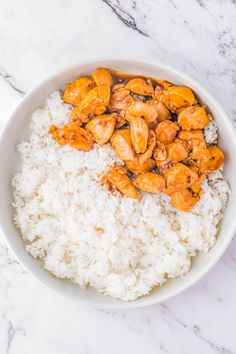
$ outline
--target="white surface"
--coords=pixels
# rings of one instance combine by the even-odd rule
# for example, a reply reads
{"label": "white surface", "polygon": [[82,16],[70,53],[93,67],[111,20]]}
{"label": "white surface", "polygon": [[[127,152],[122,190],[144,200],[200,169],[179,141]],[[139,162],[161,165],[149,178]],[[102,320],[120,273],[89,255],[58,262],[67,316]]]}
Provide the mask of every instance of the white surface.
{"label": "white surface", "polygon": [[[236,29],[235,24],[236,6],[233,0],[168,0],[164,1],[142,0],[133,1],[129,0],[111,1],[117,12],[135,29],[129,28],[122,22],[106,3],[101,0],[79,1],[20,1],[12,0],[0,2],[0,65],[1,127],[5,124],[10,113],[22,96],[17,90],[26,92],[36,83],[51,73],[67,65],[92,56],[131,55],[136,58],[156,58],[183,70],[197,79],[212,92],[232,118],[236,118],[236,105],[233,101],[236,77],[235,49],[236,45]],[[44,287],[22,270],[9,253],[4,243],[0,242],[0,352],[14,354],[76,354],[145,353],[150,354],[166,352],[177,354],[207,353],[236,353],[235,327],[236,323],[236,284],[235,280],[236,266],[235,258],[236,242],[232,242],[226,254],[212,271],[199,283],[183,294],[163,304],[139,310],[112,312],[114,311],[97,311],[81,307],[52,292]],[[137,29],[149,36],[139,33]]]}

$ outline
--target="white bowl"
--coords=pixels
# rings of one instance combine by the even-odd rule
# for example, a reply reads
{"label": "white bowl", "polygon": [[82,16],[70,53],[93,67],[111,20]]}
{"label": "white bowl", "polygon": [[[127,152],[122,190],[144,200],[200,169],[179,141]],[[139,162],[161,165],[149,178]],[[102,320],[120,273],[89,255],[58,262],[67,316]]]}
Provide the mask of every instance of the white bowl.
{"label": "white bowl", "polygon": [[[210,270],[223,254],[232,239],[236,224],[235,212],[236,208],[236,180],[235,176],[236,164],[236,137],[234,129],[228,117],[216,100],[198,83],[185,74],[161,63],[147,63],[125,60],[102,60],[81,64],[63,71],[49,78],[37,86],[25,96],[12,115],[1,137],[0,144],[0,169],[1,173],[0,184],[0,224],[8,244],[21,264],[44,284],[69,298],[75,299],[78,303],[90,305],[96,308],[108,308],[119,309],[141,307],[162,302],[180,293],[194,284]],[[182,279],[169,280],[163,287],[154,289],[150,294],[132,302],[125,302],[101,295],[92,289],[81,290],[78,286],[68,281],[58,279],[44,269],[42,263],[26,253],[21,235],[12,222],[13,213],[11,179],[20,166],[19,155],[16,150],[16,145],[27,137],[28,129],[31,113],[41,106],[50,92],[56,89],[63,89],[64,85],[79,75],[86,75],[98,67],[106,67],[119,70],[124,72],[141,74],[170,81],[178,85],[190,86],[201,101],[208,107],[219,127],[220,138],[219,143],[225,153],[226,159],[224,170],[224,175],[231,188],[231,194],[224,217],[221,222],[216,244],[207,254],[200,254],[194,259],[190,272]]]}

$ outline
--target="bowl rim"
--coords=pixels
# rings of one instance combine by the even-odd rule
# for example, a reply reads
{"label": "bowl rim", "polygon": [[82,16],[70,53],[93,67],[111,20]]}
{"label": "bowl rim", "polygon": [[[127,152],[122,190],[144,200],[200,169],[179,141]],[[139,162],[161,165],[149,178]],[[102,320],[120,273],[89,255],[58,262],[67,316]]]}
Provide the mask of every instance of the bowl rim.
{"label": "bowl rim", "polygon": [[[26,93],[19,102],[9,117],[0,134],[0,149],[4,137],[9,127],[13,122],[18,111],[30,98],[34,94],[42,87],[57,78],[71,70],[79,69],[80,66],[91,65],[96,65],[99,67],[99,62],[109,62],[110,67],[116,63],[132,63],[137,65],[154,67],[168,71],[190,82],[211,101],[212,105],[216,107],[225,123],[231,131],[231,132],[236,144],[236,131],[231,120],[220,104],[216,99],[204,86],[187,74],[180,70],[170,65],[154,60],[147,59],[141,60],[137,60],[132,58],[106,57],[95,57],[88,60],[82,60],[75,63],[53,73],[42,80]],[[54,287],[51,283],[47,281],[28,266],[24,260],[14,249],[13,244],[7,236],[7,230],[4,230],[1,214],[0,212],[0,229],[6,244],[14,256],[23,268],[24,269],[45,286],[53,291],[82,305],[89,306],[96,309],[111,309],[116,310],[140,308],[157,304],[164,302],[180,294],[194,285],[210,271],[223,255],[233,238],[236,230],[236,219],[234,220],[234,224],[219,252],[211,259],[206,264],[201,271],[200,271],[185,284],[176,289],[172,289],[163,299],[156,299],[155,297],[147,298],[143,302],[119,300],[119,304],[118,305],[107,303],[99,304],[95,301],[88,299],[86,300],[80,297],[76,299],[74,297],[66,295],[59,287]]]}

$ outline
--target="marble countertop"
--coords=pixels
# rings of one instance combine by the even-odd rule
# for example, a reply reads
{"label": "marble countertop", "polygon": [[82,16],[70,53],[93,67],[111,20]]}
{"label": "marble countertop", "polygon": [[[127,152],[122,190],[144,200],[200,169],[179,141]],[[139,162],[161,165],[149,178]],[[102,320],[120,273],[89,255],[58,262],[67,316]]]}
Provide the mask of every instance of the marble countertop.
{"label": "marble countertop", "polygon": [[[236,121],[236,103],[234,99],[236,88],[236,2],[232,0],[138,0],[40,0],[0,1],[0,127],[3,127],[15,106],[31,87],[52,73],[79,60],[96,57],[120,57],[156,59],[175,66],[199,80],[220,102],[233,121]],[[182,354],[190,354],[236,353],[236,240],[233,240],[226,253],[210,273],[200,282],[182,294],[160,305],[129,311],[102,311],[82,307],[49,290],[21,268],[0,236],[0,354],[118,354],[122,353],[149,354],[165,353]]]}

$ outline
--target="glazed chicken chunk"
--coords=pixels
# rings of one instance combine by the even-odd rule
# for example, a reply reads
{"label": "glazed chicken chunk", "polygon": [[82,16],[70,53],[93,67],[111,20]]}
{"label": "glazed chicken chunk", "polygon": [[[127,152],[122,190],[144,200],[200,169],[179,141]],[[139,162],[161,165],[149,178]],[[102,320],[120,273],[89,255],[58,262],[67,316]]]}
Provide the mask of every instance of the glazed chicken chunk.
{"label": "glazed chicken chunk", "polygon": [[138,197],[138,193],[129,177],[127,175],[128,171],[125,167],[117,165],[116,165],[110,169],[103,177],[102,182],[104,184],[109,183],[126,196],[130,198],[137,199]]}
{"label": "glazed chicken chunk", "polygon": [[165,188],[165,181],[164,177],[156,173],[150,172],[147,172],[143,173],[139,176],[133,181],[133,184],[140,189],[146,192],[155,193],[163,192]]}
{"label": "glazed chicken chunk", "polygon": [[113,113],[109,115],[104,115],[98,116],[92,119],[86,124],[85,128],[92,134],[95,141],[100,145],[107,143],[110,139],[115,129],[116,117]]}
{"label": "glazed chicken chunk", "polygon": [[165,171],[165,175],[167,188],[167,193],[171,195],[173,193],[189,187],[195,182],[198,180],[198,176],[196,172],[192,171],[190,168],[185,165],[181,163],[177,163],[177,164],[170,168]]}
{"label": "glazed chicken chunk", "polygon": [[59,128],[54,125],[50,126],[49,132],[58,143],[58,144],[63,145],[68,145],[78,150],[83,151],[89,151],[92,149],[93,145],[93,140],[89,132],[83,128],[80,127],[74,123],[69,123],[71,124],[66,125],[62,128]]}

